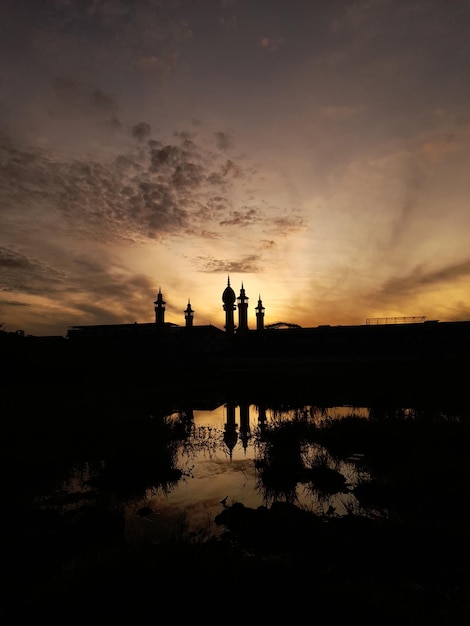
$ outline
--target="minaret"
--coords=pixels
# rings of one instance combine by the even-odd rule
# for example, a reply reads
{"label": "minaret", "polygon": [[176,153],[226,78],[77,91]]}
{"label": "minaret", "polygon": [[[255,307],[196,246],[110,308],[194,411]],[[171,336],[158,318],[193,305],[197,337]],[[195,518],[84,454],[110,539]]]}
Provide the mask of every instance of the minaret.
{"label": "minaret", "polygon": [[255,308],[256,312],[257,327],[257,331],[263,331],[264,329],[264,313],[265,307],[263,307],[261,297],[259,294],[259,298],[257,307]]}
{"label": "minaret", "polygon": [[235,310],[235,306],[236,296],[234,291],[230,286],[230,278],[228,278],[227,286],[223,293],[222,298],[223,304],[223,308],[225,312],[225,325],[226,333],[230,335],[234,333],[235,328],[233,311]]}
{"label": "minaret", "polygon": [[189,298],[188,300],[188,304],[185,313],[186,327],[189,328],[193,326],[193,320],[194,312],[191,307]]}
{"label": "minaret", "polygon": [[247,298],[245,292],[242,281],[242,284],[239,297],[238,298],[238,319],[239,321],[237,333],[243,333],[248,331],[248,296]]}
{"label": "minaret", "polygon": [[154,301],[155,307],[155,315],[156,313],[155,323],[158,325],[164,325],[164,321],[165,307],[166,302],[163,299],[160,287],[159,290],[156,301]]}

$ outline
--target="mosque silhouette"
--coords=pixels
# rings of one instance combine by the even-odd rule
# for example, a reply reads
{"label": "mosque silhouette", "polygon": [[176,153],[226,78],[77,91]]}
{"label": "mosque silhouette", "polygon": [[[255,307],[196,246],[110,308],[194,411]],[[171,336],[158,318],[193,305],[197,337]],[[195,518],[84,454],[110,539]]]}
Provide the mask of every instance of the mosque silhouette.
{"label": "mosque silhouette", "polygon": [[[357,396],[374,394],[381,401],[399,388],[408,402],[408,395],[421,394],[425,399],[450,389],[452,398],[466,397],[470,343],[470,321],[450,321],[426,320],[424,316],[368,318],[365,324],[346,326],[323,325],[308,327],[282,322],[265,325],[265,309],[260,295],[255,307],[256,323],[250,328],[248,318],[248,299],[243,283],[237,297],[228,279],[222,293],[222,305],[225,315],[224,328],[194,324],[194,311],[189,300],[184,311],[184,325],[165,321],[165,301],[160,287],[154,302],[155,320],[149,323],[139,323],[69,326],[66,336],[39,337],[17,332],[0,331],[0,347],[3,357],[0,370],[4,384],[23,387],[27,384],[42,385],[60,381],[64,388],[80,389],[133,384],[144,386],[200,396],[215,393],[236,394],[238,403],[241,394],[285,395],[287,388],[292,395],[297,390],[313,390],[326,397],[341,390],[342,402]],[[230,439],[230,428],[225,435]]]}
{"label": "mosque silhouette", "polygon": [[[155,321],[150,323],[70,326],[66,335],[70,344],[111,351],[116,348],[120,350],[130,349],[159,356],[171,360],[192,355],[202,356],[270,357],[293,357],[301,359],[342,357],[393,358],[425,358],[443,355],[457,357],[468,355],[470,347],[470,321],[440,322],[436,320],[426,320],[425,316],[368,318],[364,325],[338,326],[323,325],[305,328],[296,324],[280,322],[268,325],[264,323],[265,310],[260,295],[255,308],[256,326],[250,330],[248,320],[248,298],[242,281],[238,297],[232,287],[228,276],[226,286],[222,293],[222,304],[225,315],[225,324],[223,330],[213,325],[194,325],[194,312],[189,299],[184,313],[185,325],[165,322],[165,301],[160,287],[154,303]],[[235,324],[235,312],[238,308],[238,320]]]}
{"label": "mosque silhouette", "polygon": [[[155,316],[155,323],[131,324],[125,324],[73,326],[69,327],[67,335],[70,339],[89,337],[120,336],[142,334],[150,335],[156,332],[161,334],[161,329],[180,328],[178,324],[165,322],[165,308],[166,302],[160,289],[154,302]],[[248,299],[242,282],[238,298],[230,284],[230,277],[227,278],[227,285],[222,294],[223,308],[225,312],[225,335],[230,336],[235,334],[242,335],[249,332],[248,319]],[[200,326],[194,326],[194,311],[189,300],[184,312],[186,329],[193,328],[205,329],[214,328],[212,325]],[[265,329],[264,322],[264,314],[265,308],[262,303],[260,295],[256,309],[256,331],[261,332]],[[294,328],[301,328],[296,324],[279,322],[270,326],[269,328],[289,327]],[[234,312],[238,307],[238,324],[236,326]]]}
{"label": "mosque silhouette", "polygon": [[[166,304],[160,287],[154,302],[155,322],[142,323],[99,325],[82,325],[68,327],[67,338],[72,345],[77,346],[102,347],[108,350],[115,348],[138,350],[142,353],[152,350],[156,350],[167,359],[178,359],[183,355],[187,357],[192,354],[206,357],[231,353],[242,348],[246,354],[253,351],[263,335],[270,332],[273,328],[301,328],[297,325],[278,323],[266,328],[264,324],[264,307],[260,296],[256,308],[256,330],[250,330],[248,323],[248,299],[243,284],[237,297],[228,277],[226,286],[222,294],[222,304],[225,315],[224,330],[211,324],[205,325],[194,325],[194,312],[189,299],[184,313],[184,325],[165,321]],[[235,323],[235,312],[238,308],[238,324]]]}

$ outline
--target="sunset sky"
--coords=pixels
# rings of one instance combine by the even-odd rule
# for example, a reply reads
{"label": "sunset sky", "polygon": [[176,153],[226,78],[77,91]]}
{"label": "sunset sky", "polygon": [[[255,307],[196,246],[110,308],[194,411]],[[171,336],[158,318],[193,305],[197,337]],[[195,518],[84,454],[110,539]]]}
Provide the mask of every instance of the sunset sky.
{"label": "sunset sky", "polygon": [[184,311],[190,299],[195,324],[225,325],[221,298],[229,277],[237,296],[242,283],[249,298],[249,327],[255,328],[255,307],[261,294],[267,324],[283,321],[305,326],[363,324],[368,317],[418,316],[445,321],[470,319],[470,6],[469,0],[2,0],[0,7],[0,322],[4,330],[36,335],[65,335],[70,325],[154,322],[154,304],[159,287],[167,303],[165,320],[184,325]]}

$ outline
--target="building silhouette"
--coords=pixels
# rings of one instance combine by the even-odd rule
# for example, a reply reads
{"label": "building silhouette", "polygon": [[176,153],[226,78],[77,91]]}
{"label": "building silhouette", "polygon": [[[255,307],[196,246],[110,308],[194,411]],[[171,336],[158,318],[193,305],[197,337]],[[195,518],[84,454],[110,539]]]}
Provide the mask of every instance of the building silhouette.
{"label": "building silhouette", "polygon": [[157,299],[154,301],[155,309],[155,323],[160,326],[164,325],[164,321],[165,307],[166,302],[163,299],[161,291],[160,287],[157,295]]}
{"label": "building silhouette", "polygon": [[165,301],[160,287],[154,302],[155,312],[155,323],[145,323],[70,326],[66,337],[74,344],[100,346],[110,350],[113,346],[125,347],[141,352],[150,351],[168,359],[187,358],[192,355],[207,356],[222,355],[240,358],[266,357],[272,359],[283,357],[294,357],[302,359],[317,359],[347,356],[374,358],[423,357],[440,354],[455,355],[469,355],[470,322],[439,322],[435,320],[428,321],[424,316],[377,318],[367,318],[365,325],[337,326],[324,325],[305,328],[293,323],[277,322],[268,325],[264,323],[265,309],[260,294],[255,308],[256,328],[251,329],[249,323],[249,299],[242,281],[238,297],[232,287],[228,275],[226,287],[222,292],[222,307],[225,314],[224,330],[212,325],[199,325],[194,323],[195,313],[189,299],[184,313],[184,326],[165,321]]}
{"label": "building silhouette", "polygon": [[232,335],[235,330],[234,316],[236,296],[234,291],[230,285],[230,279],[228,276],[227,286],[222,294],[223,308],[225,312],[225,329],[228,335]]}
{"label": "building silhouette", "polygon": [[[165,322],[165,301],[160,287],[154,302],[155,318],[155,323],[112,324],[108,325],[77,325],[69,327],[67,337],[73,340],[91,338],[126,338],[135,339],[142,336],[149,338],[153,336],[160,339],[172,337],[177,343],[179,334],[184,339],[194,338],[198,333],[201,337],[206,334],[207,340],[214,339],[221,331],[212,325],[194,325],[194,318],[195,312],[189,300],[187,306],[184,311],[185,329],[191,329],[192,333],[180,333],[181,326],[174,323]],[[248,321],[248,299],[242,282],[238,298],[230,284],[230,277],[227,278],[227,285],[222,294],[222,300],[225,317],[224,334],[228,337],[245,335],[250,331]],[[256,332],[264,331],[264,309],[260,295],[256,309]],[[238,325],[235,320],[235,313],[238,309]]]}
{"label": "building silhouette", "polygon": [[237,299],[238,301],[237,307],[238,309],[238,315],[239,323],[237,331],[239,334],[244,333],[248,331],[248,298],[246,295],[245,290],[242,283],[240,294]]}
{"label": "building silhouette", "polygon": [[258,303],[256,309],[256,327],[257,331],[263,331],[264,329],[264,313],[265,307],[263,307],[262,303],[261,296],[259,296]]}
{"label": "building silhouette", "polygon": [[392,373],[395,378],[406,370],[418,378],[423,371],[440,373],[448,379],[459,380],[464,374],[470,351],[470,321],[441,322],[420,316],[385,318],[367,318],[364,324],[348,326],[323,325],[308,327],[286,322],[264,323],[265,310],[260,293],[254,310],[256,321],[254,327],[249,324],[249,298],[242,283],[237,297],[228,276],[221,303],[225,318],[224,328],[197,324],[197,314],[188,298],[186,308],[181,310],[182,325],[165,321],[166,303],[160,287],[154,302],[154,322],[69,326],[66,337],[35,337],[21,332],[9,333],[0,330],[0,347],[4,356],[2,374],[7,381],[50,379],[56,375],[72,380],[93,378],[99,384],[105,380],[144,380],[151,383],[162,382],[172,369],[187,384],[201,386],[201,382],[217,379],[220,385],[236,395],[241,389],[231,382],[242,375],[247,386],[258,387],[262,384],[273,391],[273,381],[296,377],[302,372],[303,384],[313,386],[330,372],[332,380],[341,371],[348,377],[373,377],[377,384],[379,374],[385,380]]}

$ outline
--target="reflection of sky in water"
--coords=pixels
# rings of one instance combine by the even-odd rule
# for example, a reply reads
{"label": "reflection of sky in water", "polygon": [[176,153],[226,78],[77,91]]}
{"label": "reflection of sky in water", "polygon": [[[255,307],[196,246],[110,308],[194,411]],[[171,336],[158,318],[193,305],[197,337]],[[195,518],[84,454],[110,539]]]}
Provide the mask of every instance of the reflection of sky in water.
{"label": "reflection of sky in water", "polygon": [[[303,418],[316,422],[329,418],[334,418],[352,414],[364,417],[368,417],[368,409],[352,407],[334,407],[327,409],[318,409],[314,407],[306,407],[299,413],[298,409],[278,411],[268,410],[264,412],[254,405],[247,407],[220,405],[212,410],[194,410],[192,416],[191,436],[181,444],[177,458],[177,466],[185,475],[170,492],[165,494],[159,490],[149,490],[145,504],[154,511],[145,523],[156,522],[159,527],[165,519],[170,528],[182,523],[189,532],[203,532],[213,535],[220,534],[224,530],[215,526],[214,519],[223,509],[223,503],[230,505],[238,501],[251,508],[272,504],[266,501],[266,494],[259,489],[255,463],[258,452],[254,444],[255,436],[265,416],[267,425],[274,422]],[[345,514],[355,499],[351,494],[340,494],[320,500],[308,485],[298,483],[296,490],[296,504],[314,512],[322,514],[333,504],[336,514]],[[357,480],[357,469],[353,463],[342,463],[338,468],[349,483]],[[316,451],[312,448],[306,454],[312,456]],[[227,429],[233,433],[227,439]],[[169,419],[177,418],[176,414]]]}

